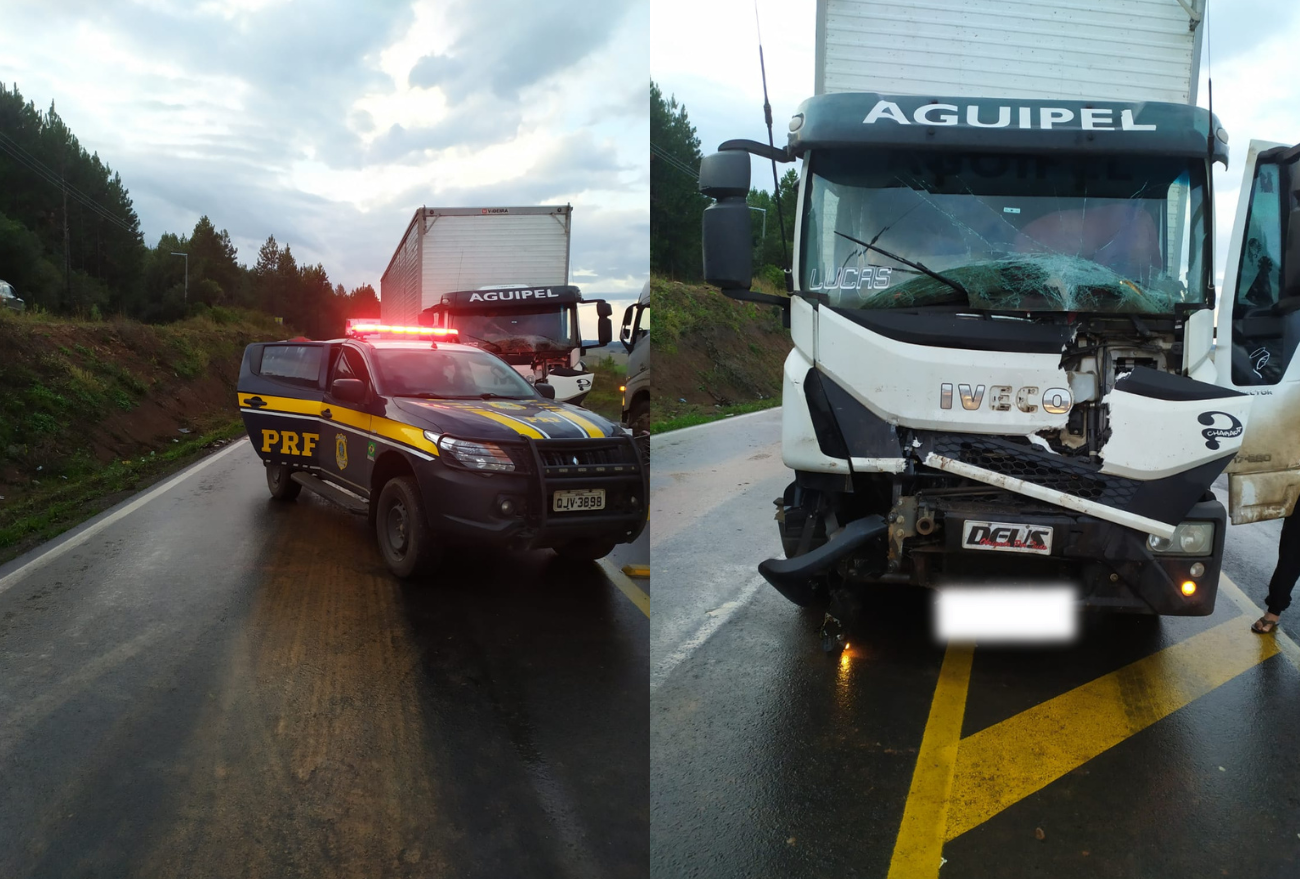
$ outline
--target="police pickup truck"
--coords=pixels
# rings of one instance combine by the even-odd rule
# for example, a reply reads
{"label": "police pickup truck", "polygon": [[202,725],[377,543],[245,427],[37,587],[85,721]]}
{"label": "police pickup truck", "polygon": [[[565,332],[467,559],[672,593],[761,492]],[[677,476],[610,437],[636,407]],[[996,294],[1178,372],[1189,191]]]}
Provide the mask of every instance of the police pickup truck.
{"label": "police pickup truck", "polygon": [[634,541],[646,523],[647,458],[625,429],[587,410],[555,401],[547,383],[531,384],[493,353],[457,343],[455,329],[389,326],[350,321],[346,339],[257,343],[246,347],[238,385],[238,403],[251,442],[264,463],[272,498],[291,501],[304,487],[370,518],[388,569],[403,579],[425,571],[449,542],[552,549],[566,558],[589,560],[605,556],[619,543]]}

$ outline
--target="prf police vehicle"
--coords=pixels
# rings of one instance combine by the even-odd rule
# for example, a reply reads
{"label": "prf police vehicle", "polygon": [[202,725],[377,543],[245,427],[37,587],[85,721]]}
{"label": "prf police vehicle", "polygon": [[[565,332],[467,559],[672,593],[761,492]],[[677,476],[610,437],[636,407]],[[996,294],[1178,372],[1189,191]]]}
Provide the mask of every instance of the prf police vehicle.
{"label": "prf police vehicle", "polygon": [[549,384],[531,384],[491,352],[456,343],[456,330],[349,321],[347,338],[329,341],[299,340],[248,345],[238,383],[238,404],[252,444],[263,461],[272,498],[291,501],[304,487],[371,519],[388,569],[403,579],[425,571],[448,541],[523,548],[552,548],[563,557],[588,560],[603,557],[618,543],[633,541],[645,525],[648,478],[643,458],[628,431],[587,410],[554,401]]}

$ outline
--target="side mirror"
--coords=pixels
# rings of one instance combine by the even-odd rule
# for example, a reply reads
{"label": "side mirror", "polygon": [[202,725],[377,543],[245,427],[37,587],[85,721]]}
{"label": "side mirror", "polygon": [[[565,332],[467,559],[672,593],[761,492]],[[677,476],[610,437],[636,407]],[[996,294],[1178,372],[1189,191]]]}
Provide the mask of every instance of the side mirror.
{"label": "side mirror", "polygon": [[363,381],[353,378],[340,378],[333,381],[330,390],[332,396],[341,401],[353,403],[363,403],[366,397],[366,386]]}
{"label": "side mirror", "polygon": [[538,382],[533,386],[541,396],[547,399],[555,400],[555,390],[553,386],[545,382]]}
{"label": "side mirror", "polygon": [[706,209],[702,217],[704,281],[723,290],[749,290],[752,283],[753,242],[751,213],[746,200],[749,191],[750,169],[750,154],[740,151],[725,151],[705,157],[700,165],[699,188],[704,195],[717,199],[716,203]]}
{"label": "side mirror", "polygon": [[606,301],[602,300],[597,302],[597,313],[599,317],[606,318],[610,317],[612,314],[612,306]]}
{"label": "side mirror", "polygon": [[612,323],[608,313],[599,317],[598,326],[598,334],[599,346],[602,347],[609,344],[613,338],[612,329]]}

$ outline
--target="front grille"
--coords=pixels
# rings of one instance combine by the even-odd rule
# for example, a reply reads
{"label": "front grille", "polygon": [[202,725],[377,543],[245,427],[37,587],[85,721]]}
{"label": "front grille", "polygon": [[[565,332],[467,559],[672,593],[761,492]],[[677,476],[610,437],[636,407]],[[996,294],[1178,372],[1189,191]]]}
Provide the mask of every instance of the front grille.
{"label": "front grille", "polygon": [[580,477],[630,475],[640,472],[639,456],[635,447],[624,439],[603,439],[535,441],[535,448],[548,477]]}
{"label": "front grille", "polygon": [[1096,466],[1045,452],[1026,446],[991,437],[941,435],[935,439],[933,449],[935,453],[993,473],[1018,479],[1081,499],[1121,508],[1132,500],[1140,485],[1137,481],[1115,476],[1101,474]]}

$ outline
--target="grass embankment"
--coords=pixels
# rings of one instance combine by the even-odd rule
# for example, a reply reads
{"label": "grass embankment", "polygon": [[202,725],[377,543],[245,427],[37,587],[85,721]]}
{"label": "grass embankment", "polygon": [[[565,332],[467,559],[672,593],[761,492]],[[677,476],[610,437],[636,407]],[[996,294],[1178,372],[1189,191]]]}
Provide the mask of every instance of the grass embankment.
{"label": "grass embankment", "polygon": [[593,387],[581,405],[616,423],[620,422],[622,417],[622,393],[620,389],[626,378],[626,365],[617,363],[610,356],[587,364],[594,375]]}
{"label": "grass embankment", "polygon": [[772,307],[730,300],[711,287],[652,278],[651,285],[654,320],[652,360],[654,368],[651,431],[657,433],[780,405],[782,364],[791,347],[788,331],[782,325],[780,311]]}
{"label": "grass embankment", "polygon": [[0,448],[0,562],[100,512],[131,492],[196,458],[207,446],[237,436],[242,429],[233,402],[242,350],[251,341],[285,337],[286,330],[260,314],[213,308],[206,316],[159,327],[125,320],[84,321],[0,312]]}

